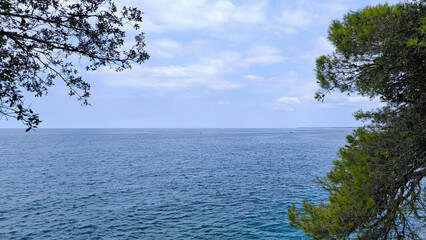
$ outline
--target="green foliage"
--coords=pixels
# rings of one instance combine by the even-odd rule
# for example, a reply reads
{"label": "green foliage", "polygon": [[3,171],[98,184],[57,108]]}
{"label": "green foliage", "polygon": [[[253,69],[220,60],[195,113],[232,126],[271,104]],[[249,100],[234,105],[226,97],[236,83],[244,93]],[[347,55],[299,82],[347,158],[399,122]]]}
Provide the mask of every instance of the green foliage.
{"label": "green foliage", "polygon": [[23,91],[33,92],[37,98],[45,95],[56,79],[63,81],[69,88],[69,95],[76,95],[83,106],[88,104],[87,100],[90,95],[90,85],[79,76],[77,69],[73,67],[73,62],[65,60],[71,57],[87,63],[86,70],[93,71],[102,66],[114,67],[118,71],[131,67],[131,63],[142,63],[150,57],[144,50],[145,45],[143,33],[136,35],[134,45],[128,48],[123,48],[125,33],[122,29],[126,25],[134,29],[139,29],[138,23],[142,22],[142,12],[136,8],[124,7],[120,12],[111,0],[83,0],[79,1],[59,0],[1,0],[0,5],[0,117],[15,118],[27,125],[29,131],[40,123],[39,117],[29,107],[25,107]]}
{"label": "green foliage", "polygon": [[[424,8],[422,3],[413,3],[411,4],[401,4],[393,6],[381,5],[374,7],[368,7],[356,12],[351,12],[345,16],[343,22],[334,21],[329,30],[329,38],[336,47],[336,51],[333,55],[321,57],[317,59],[316,69],[318,81],[322,89],[316,93],[317,99],[322,100],[326,94],[336,89],[345,92],[354,92],[371,97],[380,96],[384,102],[395,103],[412,102],[423,94],[420,90],[425,87],[425,81],[418,81],[425,77],[425,69],[421,67],[424,62],[426,52],[425,43],[426,42]],[[410,73],[410,75],[400,76],[404,73]]]}
{"label": "green foliage", "polygon": [[424,195],[421,183],[426,173],[426,80],[426,51],[425,36],[426,22],[424,1],[413,1],[393,6],[379,5],[348,13],[342,21],[333,21],[329,31],[329,38],[337,48],[333,55],[322,56],[317,59],[317,78],[321,88],[316,94],[317,100],[323,100],[327,93],[336,90],[372,97],[379,97],[387,105],[383,108],[368,112],[358,111],[355,115],[356,119],[370,121],[369,125],[358,129],[351,135],[347,137],[347,145],[340,149],[337,160],[333,161],[334,167],[323,179],[316,179],[330,195],[327,202],[322,202],[317,205],[304,201],[302,211],[294,206],[289,209],[290,226],[304,230],[305,234],[315,239],[344,239],[355,236],[360,239],[391,239],[418,238],[416,231],[412,224],[415,218],[426,220],[425,213]]}

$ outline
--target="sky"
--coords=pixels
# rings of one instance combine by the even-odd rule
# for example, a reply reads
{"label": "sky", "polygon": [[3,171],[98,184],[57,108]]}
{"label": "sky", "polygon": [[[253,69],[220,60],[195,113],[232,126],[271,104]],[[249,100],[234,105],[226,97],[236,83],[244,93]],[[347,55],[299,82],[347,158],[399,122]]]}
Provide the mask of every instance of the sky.
{"label": "sky", "polygon": [[[360,109],[366,110],[382,106],[380,101],[354,95],[349,96],[336,92],[326,97],[324,102],[317,102],[313,96],[318,87],[315,77],[315,59],[319,56],[332,53],[334,48],[327,38],[327,30],[333,19],[340,20],[349,10],[357,10],[369,5],[375,5],[385,1],[335,0],[187,0],[117,0],[117,5],[136,6],[144,12],[141,29],[146,35],[146,51],[151,55],[150,59],[141,65],[135,65],[132,69],[117,73],[105,68],[92,72],[80,71],[84,79],[92,85],[90,107],[82,107],[75,97],[68,96],[66,87],[60,82],[50,89],[49,94],[41,98],[26,97],[25,101],[39,114],[42,121],[40,128],[284,128],[307,127],[355,127],[363,124],[354,120],[353,113]],[[10,128],[25,127],[14,119],[6,121],[3,117],[0,121],[0,127]],[[398,1],[388,1],[392,5]],[[130,37],[135,32],[128,32]]]}

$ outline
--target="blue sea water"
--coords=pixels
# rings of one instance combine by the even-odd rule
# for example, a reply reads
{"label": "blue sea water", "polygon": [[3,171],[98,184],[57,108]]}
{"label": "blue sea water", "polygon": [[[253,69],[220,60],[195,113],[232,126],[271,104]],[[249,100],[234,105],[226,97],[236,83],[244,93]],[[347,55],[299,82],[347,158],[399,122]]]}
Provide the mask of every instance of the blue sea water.
{"label": "blue sea water", "polygon": [[345,136],[351,133],[353,129],[337,128],[313,129],[300,129],[253,129],[42,129],[29,133],[16,129],[0,129],[0,239],[305,239],[304,234],[289,227],[287,217],[287,209],[294,203],[300,206],[303,198],[315,202],[327,199],[327,193],[318,185],[312,184],[316,177],[322,177],[331,167],[339,147],[345,145]]}

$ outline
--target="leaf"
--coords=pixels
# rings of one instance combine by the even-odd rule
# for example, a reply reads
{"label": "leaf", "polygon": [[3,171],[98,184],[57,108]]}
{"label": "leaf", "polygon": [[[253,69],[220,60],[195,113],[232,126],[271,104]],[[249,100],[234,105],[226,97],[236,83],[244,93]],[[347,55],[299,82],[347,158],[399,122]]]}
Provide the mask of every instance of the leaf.
{"label": "leaf", "polygon": [[407,46],[412,46],[418,44],[418,39],[416,38],[412,38],[407,41]]}

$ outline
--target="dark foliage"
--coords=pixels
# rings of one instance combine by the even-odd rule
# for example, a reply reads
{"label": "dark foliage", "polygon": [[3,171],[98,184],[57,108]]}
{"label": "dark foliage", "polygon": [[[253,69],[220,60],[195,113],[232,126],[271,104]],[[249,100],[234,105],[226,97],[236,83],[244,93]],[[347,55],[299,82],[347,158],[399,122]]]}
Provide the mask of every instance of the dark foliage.
{"label": "dark foliage", "polygon": [[426,10],[424,1],[412,1],[393,6],[379,5],[348,13],[342,21],[334,21],[329,30],[329,38],[336,47],[336,52],[328,56],[322,56],[317,59],[317,77],[321,88],[316,95],[316,99],[323,100],[327,93],[336,90],[372,97],[379,97],[386,106],[375,111],[365,112],[360,111],[355,114],[356,118],[371,122],[367,126],[360,128],[347,138],[348,144],[339,150],[338,159],[334,161],[334,167],[325,178],[317,180],[331,194],[327,202],[314,205],[305,201],[302,211],[292,207],[289,211],[289,216],[292,226],[303,229],[306,234],[316,239],[344,239],[354,236],[360,239],[414,239],[419,238],[416,231],[425,219],[424,188],[421,183],[426,174],[426,66]]}
{"label": "dark foliage", "polygon": [[142,12],[136,8],[126,7],[119,11],[111,0],[84,0],[78,1],[56,0],[0,0],[0,117],[15,118],[28,126],[27,131],[37,126],[40,122],[38,114],[24,104],[23,91],[33,92],[37,98],[47,94],[49,87],[53,85],[55,80],[64,81],[69,88],[69,95],[76,95],[83,106],[88,104],[90,85],[81,78],[72,60],[66,60],[71,58],[81,62],[87,62],[85,68],[89,71],[93,71],[102,66],[109,66],[118,71],[130,68],[132,63],[142,63],[150,57],[144,50],[144,33],[137,34],[133,47],[124,49],[125,32],[123,30],[126,25],[135,30],[139,29],[138,23],[142,22]]}

